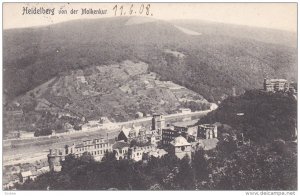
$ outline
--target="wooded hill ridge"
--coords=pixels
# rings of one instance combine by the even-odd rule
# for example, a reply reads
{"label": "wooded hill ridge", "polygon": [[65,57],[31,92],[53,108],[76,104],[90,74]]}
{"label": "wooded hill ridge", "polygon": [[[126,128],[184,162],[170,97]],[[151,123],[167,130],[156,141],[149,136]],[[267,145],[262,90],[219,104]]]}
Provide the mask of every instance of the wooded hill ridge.
{"label": "wooded hill ridge", "polygon": [[[101,19],[77,20],[41,27],[3,30],[4,75],[4,90],[5,100],[11,100],[21,95],[51,79],[61,74],[65,74],[73,70],[94,66],[111,64],[127,60],[144,62],[149,64],[149,70],[159,74],[163,80],[169,80],[186,87],[202,95],[210,101],[216,102],[231,94],[233,85],[238,94],[249,88],[260,88],[264,77],[286,78],[292,80],[297,80],[297,50],[295,46],[296,40],[296,34],[283,31],[206,22],[200,21],[178,21],[146,20],[140,17],[117,17]],[[191,34],[190,31],[194,31],[199,34]],[[169,50],[175,53],[164,52]]]}

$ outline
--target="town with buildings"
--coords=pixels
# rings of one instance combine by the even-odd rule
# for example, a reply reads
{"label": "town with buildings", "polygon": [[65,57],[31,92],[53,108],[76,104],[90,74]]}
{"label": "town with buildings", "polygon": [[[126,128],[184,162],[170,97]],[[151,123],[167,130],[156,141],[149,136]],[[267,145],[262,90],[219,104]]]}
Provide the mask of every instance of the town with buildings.
{"label": "town with buildings", "polygon": [[[61,162],[64,161],[66,156],[73,155],[78,158],[87,152],[90,155],[97,161],[101,161],[106,153],[113,152],[115,156],[116,160],[129,159],[136,161],[147,161],[147,157],[155,157],[160,158],[168,153],[172,153],[180,159],[184,158],[186,156],[191,157],[192,152],[201,147],[204,149],[208,150],[215,147],[218,141],[217,138],[217,125],[211,124],[196,125],[197,120],[193,120],[175,123],[171,125],[166,124],[164,116],[159,114],[154,114],[152,118],[151,129],[146,129],[145,127],[132,125],[131,127],[122,127],[117,137],[115,138],[95,138],[90,140],[86,140],[56,149],[50,149],[47,157],[49,162],[41,162],[38,167],[26,167],[21,169],[23,166],[15,166],[10,168],[12,176],[7,177],[7,181],[4,181],[4,187],[7,188],[13,187],[14,183],[23,183],[28,179],[35,180],[37,176],[46,172],[53,171],[59,172],[61,169]],[[209,146],[205,144],[210,143]]]}
{"label": "town with buildings", "polygon": [[132,125],[133,126],[128,128],[122,127],[116,139],[102,138],[96,138],[92,140],[86,140],[81,143],[75,144],[58,149],[50,149],[48,156],[49,166],[50,170],[57,171],[61,170],[60,162],[64,160],[66,156],[72,154],[76,157],[81,157],[85,152],[93,156],[96,161],[101,161],[105,154],[105,153],[114,152],[116,160],[129,159],[136,161],[147,161],[145,157],[149,157],[153,156],[159,158],[168,153],[165,149],[167,148],[180,159],[186,156],[191,157],[191,152],[197,148],[201,147],[206,149],[206,146],[203,146],[203,140],[207,140],[215,146],[217,143],[217,126],[208,124],[200,125],[195,125],[198,121],[190,121],[175,123],[172,125],[166,125],[164,115],[154,114],[152,120],[152,129],[147,130],[145,127]]}
{"label": "town with buildings", "polygon": [[[276,3],[219,2],[215,3],[195,2],[175,2],[171,3],[149,2],[134,2],[88,3],[70,2],[62,3],[8,2],[4,1],[2,8],[3,13],[2,50],[2,125],[2,189],[5,195],[31,194],[29,190],[47,191],[47,194],[56,194],[60,191],[91,191],[87,194],[99,194],[95,191],[103,191],[126,190],[128,194],[140,191],[182,191],[201,191],[204,195],[213,191],[222,195],[224,191],[245,191],[246,195],[294,195],[299,188],[298,145],[298,2]],[[52,13],[38,12],[51,9]],[[82,14],[82,10],[89,11]]]}
{"label": "town with buildings", "polygon": [[[132,160],[136,162],[141,161],[147,162],[148,159],[152,157],[160,158],[169,153],[171,153],[181,160],[185,157],[191,158],[191,154],[199,149],[210,150],[215,148],[218,142],[218,135],[223,133],[218,133],[218,123],[210,124],[198,124],[198,119],[185,118],[181,121],[172,123],[166,123],[165,116],[161,114],[153,114],[150,127],[139,125],[133,123],[129,126],[119,126],[109,121],[106,117],[101,117],[99,121],[93,121],[89,122],[83,126],[82,131],[93,131],[102,129],[104,124],[106,129],[118,129],[118,135],[114,138],[104,137],[96,137],[92,139],[84,140],[79,140],[71,145],[65,145],[60,148],[49,149],[46,159],[36,161],[32,164],[26,163],[16,165],[6,166],[3,184],[4,189],[12,189],[17,184],[21,184],[28,180],[35,180],[40,175],[49,172],[60,172],[62,167],[61,164],[68,155],[74,155],[77,159],[85,154],[91,155],[95,161],[102,161],[103,157],[108,153],[113,153],[116,160],[121,160],[125,159]],[[281,92],[290,92],[296,96],[297,86],[283,79],[264,79],[263,86],[263,91],[272,93]],[[181,114],[189,114],[192,112],[189,109],[183,108],[179,110]],[[245,114],[243,113],[237,113],[237,117]],[[246,145],[251,141],[246,141],[242,140]],[[22,132],[18,131],[18,138]]]}

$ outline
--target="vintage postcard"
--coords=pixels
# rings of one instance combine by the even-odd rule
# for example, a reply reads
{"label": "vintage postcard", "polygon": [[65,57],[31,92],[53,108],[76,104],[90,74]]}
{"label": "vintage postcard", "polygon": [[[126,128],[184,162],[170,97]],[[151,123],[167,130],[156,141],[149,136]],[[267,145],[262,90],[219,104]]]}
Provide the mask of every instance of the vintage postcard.
{"label": "vintage postcard", "polygon": [[3,65],[2,106],[3,110],[2,149],[2,191],[42,190],[71,190],[191,190],[198,191],[211,190],[248,191],[246,195],[270,195],[278,192],[284,195],[294,195],[297,190],[297,87],[298,77],[297,57],[297,3],[3,3]]}

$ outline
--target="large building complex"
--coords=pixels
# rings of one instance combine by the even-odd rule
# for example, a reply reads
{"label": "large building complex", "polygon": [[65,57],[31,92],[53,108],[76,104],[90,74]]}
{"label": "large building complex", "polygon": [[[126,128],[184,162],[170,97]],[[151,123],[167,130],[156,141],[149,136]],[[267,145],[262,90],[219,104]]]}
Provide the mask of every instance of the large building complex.
{"label": "large building complex", "polygon": [[165,146],[170,145],[170,144],[173,140],[179,136],[180,136],[184,137],[187,141],[192,142],[199,141],[197,140],[210,139],[217,138],[217,126],[212,124],[207,124],[197,125],[196,126],[194,121],[190,121],[190,123],[188,122],[180,123],[176,124],[173,126],[169,126],[166,128],[162,130],[162,144]]}
{"label": "large building complex", "polygon": [[131,127],[122,127],[118,136],[114,139],[102,138],[90,140],[86,140],[79,144],[66,145],[64,148],[50,150],[48,157],[49,167],[51,171],[61,171],[61,162],[64,161],[66,156],[71,154],[76,157],[80,157],[84,154],[87,153],[94,157],[95,161],[101,161],[107,152],[113,152],[115,156],[116,160],[129,159],[136,161],[147,161],[151,156],[159,158],[167,154],[166,150],[158,147],[167,147],[167,150],[175,155],[180,159],[186,156],[191,158],[191,153],[196,143],[201,144],[202,140],[217,139],[217,126],[208,124],[197,125],[197,120],[191,121],[177,122],[166,126],[164,116],[157,114],[153,115],[151,129],[147,130],[145,127],[132,125]]}
{"label": "large building complex", "polygon": [[115,156],[117,160],[128,159],[128,153],[130,146],[127,142],[122,141],[118,141],[113,145],[112,149],[113,147],[113,151],[115,154]]}
{"label": "large building complex", "polygon": [[110,140],[102,138],[98,139],[99,138],[91,140],[86,140],[79,144],[74,144],[70,146],[66,145],[64,148],[56,149],[50,149],[48,156],[48,160],[50,169],[52,171],[60,171],[61,167],[59,162],[64,161],[64,160],[66,156],[71,154],[78,158],[79,157],[83,155],[85,153],[87,153],[93,156],[96,161],[101,161],[105,154],[106,153],[114,151],[112,147],[114,143],[114,140]]}
{"label": "large building complex", "polygon": [[133,125],[132,126],[131,128],[122,127],[117,139],[118,141],[122,141],[122,140],[129,143],[133,140],[136,140],[140,142],[146,142],[147,140],[147,134],[145,128],[141,126],[137,126]]}
{"label": "large building complex", "polygon": [[176,137],[181,136],[186,137],[186,132],[179,131],[175,130],[173,126],[168,126],[168,127],[162,130],[162,144],[165,146],[170,145],[170,144]]}
{"label": "large building complex", "polygon": [[270,92],[287,91],[289,91],[289,82],[287,80],[283,79],[266,79],[265,77],[263,85],[265,91]]}
{"label": "large building complex", "polygon": [[217,138],[217,126],[215,125],[207,124],[203,124],[198,126],[198,130],[197,137],[201,139],[208,139]]}
{"label": "large building complex", "polygon": [[[115,156],[117,160],[126,159],[131,159],[135,161],[140,161],[145,154],[152,156],[160,157],[167,153],[162,149],[158,149],[157,144],[161,139],[161,130],[165,125],[165,121],[163,116],[155,114],[152,121],[152,130],[147,131],[144,127],[132,125],[130,128],[122,127],[120,132],[117,138],[117,142],[114,138],[109,140],[103,138],[90,140],[86,140],[79,144],[67,145],[63,148],[57,149],[50,149],[48,156],[49,167],[51,171],[61,171],[61,161],[64,161],[66,156],[71,154],[78,158],[82,156],[85,153],[91,154],[96,161],[101,161],[105,154],[109,152],[114,152]],[[133,146],[130,147],[130,145],[133,141],[135,142]]]}

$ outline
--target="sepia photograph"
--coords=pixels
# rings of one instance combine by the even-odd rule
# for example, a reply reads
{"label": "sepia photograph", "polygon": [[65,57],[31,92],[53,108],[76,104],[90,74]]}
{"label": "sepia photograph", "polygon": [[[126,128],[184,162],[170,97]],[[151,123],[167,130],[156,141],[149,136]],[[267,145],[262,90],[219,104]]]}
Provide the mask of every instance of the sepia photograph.
{"label": "sepia photograph", "polygon": [[21,191],[48,191],[53,194],[58,191],[196,191],[200,194],[211,191],[245,191],[244,195],[296,195],[298,188],[297,99],[298,65],[297,2],[283,3],[253,3],[245,2],[227,3],[139,2],[81,3],[27,2],[21,3],[3,2],[2,9],[2,189],[7,194],[17,195]]}

